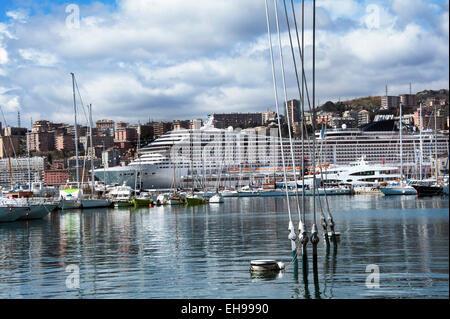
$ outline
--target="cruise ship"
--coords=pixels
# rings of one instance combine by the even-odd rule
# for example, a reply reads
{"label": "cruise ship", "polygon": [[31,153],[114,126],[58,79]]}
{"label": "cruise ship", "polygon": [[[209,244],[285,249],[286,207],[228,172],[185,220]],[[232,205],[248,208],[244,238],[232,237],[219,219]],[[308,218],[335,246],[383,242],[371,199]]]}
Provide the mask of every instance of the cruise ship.
{"label": "cruise ship", "polygon": [[[311,162],[313,155],[313,140],[293,140],[295,171],[291,158],[289,139],[283,139],[284,163],[282,157],[281,146],[277,128],[227,129],[214,128],[211,117],[200,129],[195,130],[183,129],[171,131],[159,137],[139,151],[138,157],[129,165],[95,170],[95,176],[107,184],[124,184],[141,189],[199,188],[219,185],[233,187],[283,180],[283,167],[286,167],[290,182],[299,179],[302,155],[305,162],[305,170],[312,171]],[[376,171],[381,171],[385,165],[390,167],[384,171],[393,172],[393,167],[398,169],[394,176],[383,178],[376,178],[376,183],[397,178],[400,159],[399,133],[392,124],[389,130],[384,129],[380,131],[376,127],[380,123],[356,129],[338,129],[316,132],[315,153],[317,162],[332,168],[346,166],[364,159],[364,169],[371,173],[370,165],[377,165]],[[432,130],[403,134],[403,161],[404,173],[413,173],[417,168],[422,157],[422,167],[430,166],[435,155],[435,136],[437,140],[437,155],[448,153],[448,134],[435,134]],[[370,181],[375,182],[374,176],[367,176],[365,182]],[[328,179],[333,177],[331,169],[327,174]]]}

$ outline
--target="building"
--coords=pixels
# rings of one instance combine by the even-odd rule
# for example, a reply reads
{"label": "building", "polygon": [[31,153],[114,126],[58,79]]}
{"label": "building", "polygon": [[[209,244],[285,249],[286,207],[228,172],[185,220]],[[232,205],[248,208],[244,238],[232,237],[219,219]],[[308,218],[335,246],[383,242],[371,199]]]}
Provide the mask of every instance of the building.
{"label": "building", "polygon": [[198,118],[200,119],[194,119],[189,122],[191,122],[190,125],[190,129],[192,129],[196,130],[201,128],[203,124],[203,123],[202,119]]}
{"label": "building", "polygon": [[[31,182],[38,182],[42,180],[42,176],[44,171],[45,163],[45,157],[33,157],[29,158],[22,158],[0,159],[0,186],[8,187],[18,185],[25,185]],[[11,172],[10,169],[10,163],[11,165]]]}
{"label": "building", "polygon": [[[92,142],[94,147],[98,146],[106,149],[110,147],[114,146],[114,138],[110,136],[103,136],[93,135],[92,138]],[[81,144],[83,151],[84,149],[87,154],[89,151],[89,149],[91,145],[90,142],[90,137],[88,136],[84,136],[79,138],[79,143]],[[116,131],[116,133],[118,132],[122,132],[121,129],[120,131]],[[124,130],[131,130],[128,128]]]}
{"label": "building", "polygon": [[121,129],[126,128],[130,125],[129,124],[125,122],[118,122],[117,125],[117,129]]}
{"label": "building", "polygon": [[68,170],[60,169],[58,170],[46,170],[44,173],[44,181],[46,185],[52,186],[61,185],[67,183],[69,179],[69,174]]}
{"label": "building", "polygon": [[0,158],[15,157],[15,156],[18,152],[19,148],[19,137],[17,136],[0,136]]}
{"label": "building", "polygon": [[381,99],[381,109],[386,110],[394,108],[399,108],[400,98],[399,96],[382,96]]}
{"label": "building", "polygon": [[66,134],[60,134],[55,136],[55,149],[59,151],[63,151],[70,152],[75,150],[74,137],[74,136]]}
{"label": "building", "polygon": [[220,123],[220,127],[226,127],[231,126],[236,127],[259,126],[263,125],[262,114],[260,113],[214,113],[212,115],[215,121]]}
{"label": "building", "polygon": [[400,103],[402,103],[403,107],[408,108],[416,108],[417,106],[416,95],[414,94],[404,94],[400,95]]}
{"label": "building", "polygon": [[12,127],[9,126],[4,128],[4,136],[20,136],[25,137],[28,131],[28,128]]}
{"label": "building", "polygon": [[38,131],[31,131],[33,132],[27,134],[27,146],[30,151],[43,152],[55,151],[55,138],[54,133],[50,132]]}
{"label": "building", "polygon": [[173,123],[171,122],[161,122],[157,123],[154,123],[153,125],[154,133],[154,137],[156,138],[164,134],[173,129]]}
{"label": "building", "polygon": [[189,129],[191,125],[191,121],[189,120],[177,120],[173,122],[173,130],[188,129]]}
{"label": "building", "polygon": [[[287,101],[287,107],[286,107],[289,117],[290,125],[293,126],[295,124],[300,122],[301,118],[300,113],[301,115],[300,108],[300,104],[298,100],[292,99],[294,100],[291,100]],[[287,120],[287,115],[286,118]]]}
{"label": "building", "polygon": [[270,122],[275,122],[277,119],[276,112],[269,110],[266,111],[261,113],[262,115],[263,126]]}
{"label": "building", "polygon": [[114,136],[115,128],[115,123],[113,120],[101,119],[103,120],[98,120],[96,123],[96,127],[98,131],[98,132],[102,132],[104,135],[113,136]]}
{"label": "building", "polygon": [[332,128],[348,128],[355,127],[357,123],[357,122],[354,118],[334,117],[330,120],[330,123],[329,123]]}
{"label": "building", "polygon": [[113,148],[111,148],[102,152],[102,163],[103,167],[107,168],[116,166],[120,165],[120,154],[118,150]]}
{"label": "building", "polygon": [[321,112],[316,113],[316,123],[319,124],[328,124],[335,115],[334,113],[330,112],[325,112],[321,111]]}
{"label": "building", "polygon": [[370,112],[366,110],[362,110],[358,112],[357,119],[358,124],[356,125],[360,126],[366,124],[370,122]]}
{"label": "building", "polygon": [[[117,141],[136,141],[138,137],[137,134],[137,130],[136,128],[126,127],[121,127],[116,129],[114,136],[114,140]],[[94,142],[93,141],[94,145],[98,145]],[[111,146],[112,145],[108,145],[107,147]]]}

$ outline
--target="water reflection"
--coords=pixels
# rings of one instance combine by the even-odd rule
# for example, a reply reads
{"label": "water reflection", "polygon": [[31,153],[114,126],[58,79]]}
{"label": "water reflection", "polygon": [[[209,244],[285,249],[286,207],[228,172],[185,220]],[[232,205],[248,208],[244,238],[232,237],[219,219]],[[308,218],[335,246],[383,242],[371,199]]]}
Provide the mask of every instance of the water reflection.
{"label": "water reflection", "polygon": [[[418,198],[405,196],[394,199],[372,196],[338,196],[329,198],[337,230],[341,233],[339,247],[331,244],[327,247],[322,237],[318,252],[318,264],[314,270],[311,260],[304,260],[299,247],[298,270],[291,262],[290,244],[288,238],[286,204],[283,198],[227,198],[222,205],[181,206],[134,209],[76,210],[53,213],[43,220],[0,224],[0,297],[105,298],[111,297],[134,298],[317,298],[428,297],[448,298],[448,198]],[[247,273],[251,259],[273,259],[286,262],[285,272],[260,275]],[[381,271],[381,289],[369,291],[365,286],[367,264],[378,264]],[[80,266],[80,289],[68,289],[65,284],[67,274],[64,269],[71,264]],[[311,222],[312,214],[307,210],[307,223]],[[312,208],[312,201],[307,199],[307,206]],[[312,253],[310,242],[307,247],[308,253]]]}

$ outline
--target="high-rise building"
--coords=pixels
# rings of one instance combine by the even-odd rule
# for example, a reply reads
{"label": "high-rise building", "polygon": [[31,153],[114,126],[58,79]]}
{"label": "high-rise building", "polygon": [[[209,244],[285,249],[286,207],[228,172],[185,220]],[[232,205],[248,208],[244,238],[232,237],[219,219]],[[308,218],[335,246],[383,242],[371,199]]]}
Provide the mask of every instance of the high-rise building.
{"label": "high-rise building", "polygon": [[[300,122],[300,104],[298,100],[292,99],[294,100],[291,100],[287,101],[287,111],[288,113],[291,126],[295,126],[293,125]],[[287,117],[286,115],[286,119],[287,121]]]}
{"label": "high-rise building", "polygon": [[403,107],[410,108],[416,108],[417,106],[416,95],[414,94],[404,94],[400,95],[400,103],[402,103]]}
{"label": "high-rise building", "polygon": [[399,107],[400,99],[400,97],[398,96],[382,96],[381,99],[381,109],[388,110],[388,109],[397,108]]}
{"label": "high-rise building", "polygon": [[262,113],[214,113],[212,115],[215,121],[221,123],[220,127],[226,127],[231,126],[235,127],[246,126],[260,126],[263,124]]}
{"label": "high-rise building", "polygon": [[360,126],[366,124],[370,122],[370,115],[369,111],[365,110],[360,110],[362,111],[359,111],[357,116],[358,126]]}

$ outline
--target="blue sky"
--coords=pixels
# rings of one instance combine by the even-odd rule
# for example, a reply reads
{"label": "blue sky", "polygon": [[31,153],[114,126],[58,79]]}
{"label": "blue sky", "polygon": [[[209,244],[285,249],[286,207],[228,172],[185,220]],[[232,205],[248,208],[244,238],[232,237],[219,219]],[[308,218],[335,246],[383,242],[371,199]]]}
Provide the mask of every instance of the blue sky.
{"label": "blue sky", "polygon": [[[72,120],[70,71],[76,74],[84,102],[93,104],[94,119],[107,118],[132,122],[150,118],[158,120],[205,118],[208,113],[234,111],[238,112],[261,111],[274,108],[270,63],[265,20],[264,0],[177,0],[59,1],[1,0],[0,5],[0,102],[8,121],[15,126],[19,110],[24,123],[44,119],[68,122]],[[383,94],[387,84],[390,94],[408,93],[410,81],[414,92],[426,89],[448,88],[448,1],[408,0],[379,1],[333,0],[317,0],[317,94],[319,102]],[[285,23],[281,22],[283,48],[285,52],[288,98],[298,98]],[[306,2],[306,71],[310,72],[311,58],[311,0]],[[69,28],[65,9],[70,2],[78,5],[80,10],[80,28]],[[296,1],[297,15],[301,14],[298,1]],[[269,0],[272,18],[273,23],[273,4]],[[277,60],[277,75],[281,71]],[[283,5],[279,0],[280,14]],[[276,57],[278,48],[274,46]]]}

